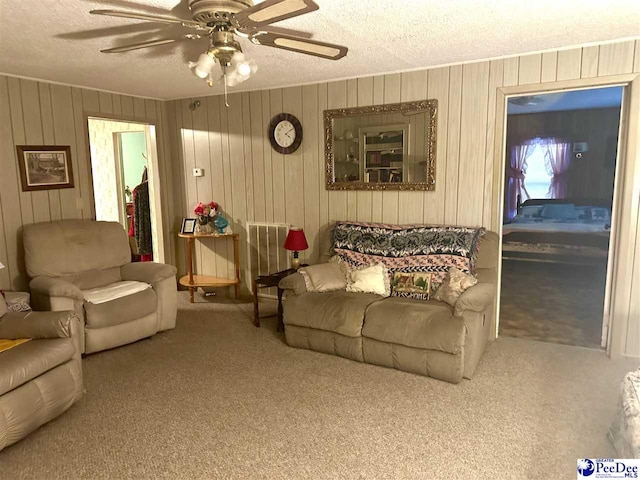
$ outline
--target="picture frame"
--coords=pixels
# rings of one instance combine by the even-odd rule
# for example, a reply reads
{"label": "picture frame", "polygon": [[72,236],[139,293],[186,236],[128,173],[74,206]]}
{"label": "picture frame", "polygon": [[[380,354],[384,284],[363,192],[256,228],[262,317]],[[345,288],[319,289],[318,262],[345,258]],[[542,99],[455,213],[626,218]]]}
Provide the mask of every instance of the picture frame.
{"label": "picture frame", "polygon": [[74,182],[70,146],[17,145],[16,147],[22,187],[22,191],[32,191],[74,188]]}
{"label": "picture frame", "polygon": [[183,218],[183,219],[180,232],[182,234],[193,234],[195,233],[196,225],[196,219],[194,218]]}

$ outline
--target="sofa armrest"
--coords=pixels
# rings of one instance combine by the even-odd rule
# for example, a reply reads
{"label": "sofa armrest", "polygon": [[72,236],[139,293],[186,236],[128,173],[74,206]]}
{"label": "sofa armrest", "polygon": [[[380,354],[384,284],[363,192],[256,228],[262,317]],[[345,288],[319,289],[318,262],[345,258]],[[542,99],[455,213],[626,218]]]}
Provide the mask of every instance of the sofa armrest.
{"label": "sofa armrest", "polygon": [[306,285],[304,279],[300,273],[294,273],[289,275],[283,279],[279,282],[279,288],[285,290],[287,294],[298,295],[307,292]]}
{"label": "sofa armrest", "polygon": [[49,297],[63,297],[70,298],[81,301],[84,301],[84,296],[81,290],[76,286],[69,282],[56,278],[41,276],[33,278],[29,285],[32,293]]}
{"label": "sofa armrest", "polygon": [[455,305],[455,315],[458,316],[462,315],[466,311],[482,312],[492,304],[495,295],[496,287],[495,283],[487,283],[481,282],[469,288],[461,294]]}
{"label": "sofa armrest", "polygon": [[144,282],[152,285],[160,281],[170,278],[175,278],[177,271],[176,267],[171,265],[148,262],[137,262],[123,265],[121,268],[121,275],[123,280],[130,280]]}
{"label": "sofa armrest", "polygon": [[477,268],[476,271],[476,277],[479,283],[488,283],[497,284],[497,269],[493,268]]}
{"label": "sofa armrest", "polygon": [[77,316],[73,312],[65,311],[57,312],[24,312],[8,313],[0,319],[0,338],[5,339],[16,339],[20,338],[43,339],[68,338],[72,336],[72,322],[78,322]]}

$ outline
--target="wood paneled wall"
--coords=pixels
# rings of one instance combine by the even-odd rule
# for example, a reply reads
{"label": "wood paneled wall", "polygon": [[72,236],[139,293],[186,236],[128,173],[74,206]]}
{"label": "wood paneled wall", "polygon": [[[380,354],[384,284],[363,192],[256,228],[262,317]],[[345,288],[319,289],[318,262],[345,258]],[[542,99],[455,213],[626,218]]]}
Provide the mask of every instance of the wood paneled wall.
{"label": "wood paneled wall", "polygon": [[[173,182],[167,181],[170,175],[165,157],[172,133],[166,132],[166,103],[157,101],[9,77],[0,75],[0,261],[8,267],[0,271],[0,289],[26,289],[28,280],[23,265],[22,226],[32,223],[65,219],[91,219],[95,217],[86,117],[86,113],[130,120],[145,121],[156,124],[158,135],[158,155],[161,167],[163,202],[163,216],[167,227],[167,244],[173,235],[169,233],[170,219],[176,216],[171,203]],[[22,144],[40,145],[38,144],[70,145],[75,185],[74,189],[65,189],[22,193],[15,146]],[[165,251],[172,253],[174,244],[169,244]],[[175,261],[172,254],[168,261]]]}
{"label": "wood paneled wall", "polygon": [[[188,100],[165,102],[0,76],[0,261],[9,267],[0,271],[0,289],[22,289],[26,287],[21,240],[21,227],[32,222],[94,217],[85,114],[151,122],[156,125],[161,182],[166,260],[185,272],[183,244],[175,236],[183,216],[191,216],[196,201],[213,199],[221,203],[242,238],[242,264],[247,265],[245,223],[249,221],[290,223],[304,227],[310,246],[304,259],[314,263],[329,249],[328,229],[333,221],[344,219],[398,223],[424,222],[495,227],[500,222],[492,208],[496,90],[502,86],[532,84],[640,71],[640,42],[629,41],[462,65],[280,89],[232,94],[228,110],[219,96],[200,98],[202,106],[191,111]],[[324,109],[426,99],[435,98],[439,103],[437,139],[436,190],[432,192],[328,192],[324,186],[324,155],[322,113]],[[73,189],[32,192],[21,192],[15,144],[70,144],[76,185]],[[305,141],[295,154],[284,156],[273,151],[265,134],[271,117],[280,112],[291,112],[302,121]],[[627,337],[623,353],[640,357],[640,231],[636,233],[635,255],[628,259],[634,270],[628,293]],[[197,247],[197,270],[231,277],[232,245],[203,242]],[[205,177],[193,177],[190,170],[196,166],[205,168]],[[636,141],[640,132],[630,132]],[[640,225],[640,211],[634,213]]]}
{"label": "wood paneled wall", "polygon": [[[236,230],[242,233],[242,262],[246,265],[246,235],[244,231],[246,221],[284,222],[304,227],[311,248],[304,255],[313,264],[329,247],[328,228],[333,221],[345,219],[397,223],[425,223],[482,226],[495,229],[499,221],[492,209],[496,91],[499,87],[603,76],[640,71],[640,42],[626,42],[543,53],[405,73],[362,78],[296,87],[231,94],[228,110],[220,96],[200,97],[201,107],[190,110],[191,99],[169,102],[169,115],[175,122],[175,151],[180,160],[176,172],[174,225],[181,215],[190,216],[197,201],[214,200],[222,204]],[[435,192],[354,192],[326,191],[324,184],[324,153],[322,113],[324,109],[431,99],[439,101],[437,136],[436,187]],[[280,112],[292,113],[302,121],[304,140],[299,150],[291,155],[280,155],[271,148],[266,132],[270,119]],[[215,249],[205,243],[197,251],[197,269],[223,276],[230,272],[231,247],[223,245]],[[640,233],[635,260],[633,304],[629,310],[629,334],[639,336],[627,342],[625,354],[640,355]],[[191,168],[205,167],[205,177],[192,177]],[[183,255],[181,250],[178,257],[180,271],[184,271]]]}

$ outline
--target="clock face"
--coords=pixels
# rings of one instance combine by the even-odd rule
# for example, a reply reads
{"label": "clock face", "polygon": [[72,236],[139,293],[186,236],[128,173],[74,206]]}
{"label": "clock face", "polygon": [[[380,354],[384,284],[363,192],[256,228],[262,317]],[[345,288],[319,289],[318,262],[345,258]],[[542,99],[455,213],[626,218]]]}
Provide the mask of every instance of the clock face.
{"label": "clock face", "polygon": [[291,122],[287,120],[283,120],[276,125],[274,132],[274,138],[278,145],[284,148],[290,147],[294,142],[296,138],[296,131],[294,126]]}
{"label": "clock face", "polygon": [[282,154],[290,154],[296,151],[301,145],[303,133],[302,126],[299,120],[293,115],[286,113],[282,113],[277,115],[271,120],[268,131],[269,139],[274,150]]}

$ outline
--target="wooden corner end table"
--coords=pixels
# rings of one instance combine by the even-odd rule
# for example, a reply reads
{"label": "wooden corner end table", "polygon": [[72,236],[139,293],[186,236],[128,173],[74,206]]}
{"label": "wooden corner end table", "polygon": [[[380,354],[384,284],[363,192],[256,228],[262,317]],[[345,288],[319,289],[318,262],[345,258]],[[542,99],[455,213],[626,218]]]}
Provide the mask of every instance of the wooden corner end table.
{"label": "wooden corner end table", "polygon": [[[277,331],[284,331],[282,298],[283,296],[284,290],[279,287],[279,282],[287,276],[296,272],[296,270],[292,268],[278,272],[269,274],[261,275],[253,280],[254,313],[254,318],[253,325],[260,328],[260,322],[258,294],[258,289],[260,288],[277,287],[278,307],[277,319],[278,317]],[[270,315],[261,318],[267,318],[275,315]],[[302,264],[301,267],[308,266],[307,264]]]}

